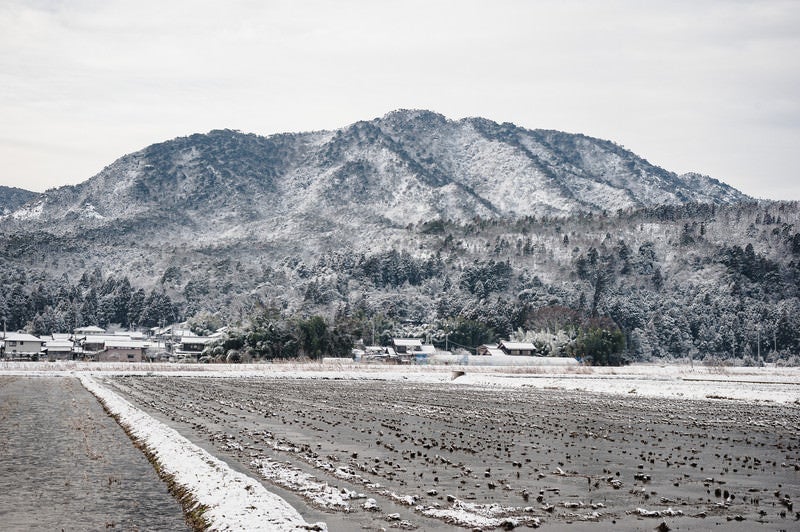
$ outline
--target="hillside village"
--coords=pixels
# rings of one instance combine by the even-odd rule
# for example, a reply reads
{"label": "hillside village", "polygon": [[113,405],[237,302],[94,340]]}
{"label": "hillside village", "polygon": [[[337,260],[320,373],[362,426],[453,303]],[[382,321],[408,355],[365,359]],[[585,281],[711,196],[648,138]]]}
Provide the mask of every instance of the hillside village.
{"label": "hillside village", "polygon": [[199,361],[201,353],[207,345],[220,337],[225,331],[218,331],[209,336],[198,336],[187,330],[175,327],[153,328],[145,332],[124,330],[111,332],[97,326],[78,327],[71,333],[56,333],[41,337],[19,332],[5,332],[0,339],[0,351],[3,359],[10,360],[87,361],[100,362],[160,362]]}
{"label": "hillside village", "polygon": [[[97,326],[75,328],[73,333],[57,333],[41,337],[21,332],[3,332],[0,338],[0,359],[11,361],[44,361],[127,362],[131,363],[150,362],[193,363],[230,362],[230,351],[225,359],[214,358],[210,348],[222,342],[226,333],[226,327],[205,336],[197,335],[188,329],[172,326],[153,328],[146,331],[109,331]],[[473,357],[462,349],[460,355],[440,349],[417,338],[393,338],[389,346],[358,345],[352,349],[352,361],[364,363],[404,364],[469,364],[471,359],[480,361],[482,365],[525,364],[524,359],[530,364],[536,357],[542,365],[576,365],[580,362],[572,357],[545,356],[545,352],[531,342],[502,341],[496,344],[485,344],[477,347]]]}

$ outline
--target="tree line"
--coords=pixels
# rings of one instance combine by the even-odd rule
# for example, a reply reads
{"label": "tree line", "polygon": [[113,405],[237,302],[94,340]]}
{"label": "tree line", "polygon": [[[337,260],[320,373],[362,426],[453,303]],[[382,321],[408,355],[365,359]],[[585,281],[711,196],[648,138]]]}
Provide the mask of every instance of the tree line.
{"label": "tree line", "polygon": [[[69,331],[77,326],[117,324],[126,328],[144,328],[205,316],[241,331],[237,341],[223,348],[261,358],[342,353],[347,345],[370,338],[377,322],[376,341],[385,342],[407,324],[426,324],[424,332],[436,343],[447,334],[456,343],[470,347],[519,335],[539,338],[552,354],[569,353],[601,363],[677,358],[734,359],[741,363],[787,362],[800,353],[800,210],[795,203],[766,203],[722,207],[691,205],[602,214],[588,213],[569,218],[531,217],[515,220],[432,221],[405,229],[410,246],[366,252],[344,248],[316,253],[312,262],[293,255],[264,264],[256,284],[237,256],[215,259],[213,272],[199,271],[177,264],[168,265],[147,286],[134,286],[126,275],[106,275],[99,268],[83,271],[77,281],[0,257],[0,312],[9,330],[24,330],[37,334]],[[271,329],[256,325],[264,308],[271,308]],[[571,343],[544,341],[548,332]],[[553,315],[563,316],[556,329]],[[267,294],[262,286],[276,286]]]}

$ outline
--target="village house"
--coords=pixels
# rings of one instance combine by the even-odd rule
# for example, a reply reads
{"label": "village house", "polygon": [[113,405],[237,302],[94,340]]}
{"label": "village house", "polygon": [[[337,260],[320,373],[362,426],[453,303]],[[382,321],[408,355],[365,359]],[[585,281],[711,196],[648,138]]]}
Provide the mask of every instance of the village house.
{"label": "village house", "polygon": [[178,324],[173,324],[163,327],[154,327],[149,329],[148,334],[150,338],[162,341],[163,342],[172,342],[174,343],[184,336],[193,336],[194,334],[191,330],[182,328]]}
{"label": "village house", "polygon": [[421,350],[422,345],[422,341],[420,339],[400,338],[394,338],[393,341],[394,350],[398,355],[410,353]]}
{"label": "village house", "polygon": [[498,344],[498,348],[505,354],[511,356],[536,356],[537,354],[534,344],[527,342],[520,342],[502,341]]}
{"label": "village house", "polygon": [[139,341],[143,342],[147,340],[144,333],[140,331],[116,331],[114,336],[122,336],[130,338],[133,341]]}
{"label": "village house", "polygon": [[96,354],[96,359],[101,362],[140,362],[144,360],[147,347],[144,342],[127,339],[109,339],[104,342],[104,348]]}
{"label": "village house", "polygon": [[74,329],[74,334],[76,338],[81,337],[93,335],[102,335],[106,332],[103,328],[96,326],[87,326]]}
{"label": "village house", "polygon": [[371,362],[399,363],[403,364],[418,363],[425,363],[428,358],[435,354],[436,350],[433,345],[423,344],[421,339],[401,338],[394,338],[391,346],[366,346],[362,349],[354,349],[353,353],[356,361]]}
{"label": "village house", "polygon": [[354,349],[354,356],[356,361],[362,361],[366,362],[377,361],[381,361],[385,362],[397,359],[397,355],[392,347],[384,346],[365,346],[363,350]]}
{"label": "village house", "polygon": [[101,351],[105,350],[106,341],[113,341],[119,339],[116,335],[93,334],[82,337],[76,337],[76,342],[82,347],[83,353],[85,358],[91,360],[97,360],[97,356]]}
{"label": "village house", "polygon": [[174,351],[174,359],[181,361],[198,361],[204,349],[217,338],[213,336],[208,337],[191,335],[184,335],[181,338]]}
{"label": "village house", "polygon": [[33,335],[22,333],[3,333],[0,343],[0,348],[3,358],[14,360],[37,360],[42,353],[42,350],[45,344],[45,341]]}
{"label": "village house", "polygon": [[476,356],[496,356],[506,354],[499,347],[497,344],[484,344],[477,347],[476,350]]}
{"label": "village house", "polygon": [[75,346],[70,334],[54,334],[48,339],[46,339],[43,351],[48,361],[65,360],[74,360],[76,353]]}
{"label": "village house", "polygon": [[395,338],[393,341],[393,348],[399,361],[403,363],[409,363],[414,362],[419,363],[423,363],[436,352],[434,345],[423,344],[421,339],[401,338]]}
{"label": "village house", "polygon": [[108,333],[100,327],[91,326],[77,329],[73,339],[75,344],[74,351],[74,358],[104,362],[140,362],[147,359],[146,353],[152,346],[151,342],[144,341],[142,333],[123,331],[118,331],[114,333]]}

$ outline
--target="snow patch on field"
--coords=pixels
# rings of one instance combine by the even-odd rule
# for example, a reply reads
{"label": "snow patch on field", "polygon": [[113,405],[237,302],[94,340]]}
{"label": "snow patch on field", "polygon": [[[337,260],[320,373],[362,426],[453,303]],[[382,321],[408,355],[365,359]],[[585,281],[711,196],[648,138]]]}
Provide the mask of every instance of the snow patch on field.
{"label": "snow patch on field", "polygon": [[765,368],[728,368],[718,373],[709,372],[704,369],[691,370],[678,367],[639,366],[635,368],[588,368],[586,373],[558,373],[542,372],[538,374],[516,374],[483,373],[467,370],[464,376],[457,378],[453,383],[486,387],[509,388],[559,389],[573,391],[619,395],[635,395],[649,398],[730,400],[752,402],[800,403],[800,383],[797,379],[796,367],[771,371]]}
{"label": "snow patch on field", "polygon": [[[157,364],[62,362],[0,362],[0,375],[61,376],[85,373],[98,376],[166,374],[172,376],[201,377],[342,380],[368,380],[403,381],[458,386],[470,385],[493,388],[535,388],[573,390],[585,392],[658,398],[727,400],[800,404],[800,368],[780,367],[707,367],[703,366],[641,364],[619,367],[555,366],[480,366],[468,364],[400,366],[358,364],[348,361],[334,364],[295,363],[275,364]],[[495,357],[470,357],[486,359]]]}
{"label": "snow patch on field", "polygon": [[[533,528],[538,527],[541,523],[540,518],[530,515],[514,515],[520,512],[519,508],[504,507],[498,504],[482,505],[456,500],[450,508],[442,508],[428,507],[419,509],[420,513],[427,516],[437,518],[458,526],[474,528],[495,528],[512,529],[523,525],[527,525]],[[531,512],[532,507],[521,510]]]}
{"label": "snow patch on field", "polygon": [[356,499],[366,499],[365,495],[345,489],[336,487],[324,482],[294,466],[265,458],[252,460],[252,464],[264,478],[299,494],[317,506],[328,509],[347,511],[351,510],[350,501]]}
{"label": "snow patch on field", "polygon": [[225,463],[195,445],[175,431],[134,407],[121,397],[105,388],[88,375],[81,375],[80,379],[84,387],[105,403],[107,409],[116,416],[124,427],[153,453],[165,472],[173,476],[176,483],[188,490],[199,504],[207,508],[202,517],[210,521],[212,530],[225,531],[279,531],[328,530],[324,523],[308,524],[297,511],[280,497],[268,491],[257,481],[232,469]]}

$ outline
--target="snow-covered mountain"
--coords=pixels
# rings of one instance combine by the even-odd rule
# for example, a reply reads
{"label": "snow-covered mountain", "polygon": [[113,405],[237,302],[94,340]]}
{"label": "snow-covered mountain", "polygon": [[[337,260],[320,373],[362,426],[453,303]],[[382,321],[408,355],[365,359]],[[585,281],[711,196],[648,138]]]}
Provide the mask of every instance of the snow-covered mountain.
{"label": "snow-covered mountain", "polygon": [[625,335],[628,354],[637,360],[691,354],[741,358],[773,350],[779,358],[798,352],[800,319],[800,204],[755,201],[717,180],[696,174],[678,175],[653,165],[612,142],[554,131],[530,130],[477,118],[454,121],[428,111],[400,111],[333,131],[258,136],[225,130],[173,139],[122,157],[82,184],[51,190],[0,218],[0,313],[14,330],[63,331],[75,324],[112,323],[145,327],[196,316],[233,324],[259,313],[300,319],[314,315],[344,324],[355,338],[378,324],[422,323],[484,331],[479,343],[524,331],[551,330],[551,315],[611,319]]}
{"label": "snow-covered mountain", "polygon": [[224,129],[175,139],[123,156],[83,184],[49,191],[37,201],[5,217],[4,224],[32,225],[51,232],[79,234],[87,229],[107,228],[132,234],[146,230],[152,238],[187,239],[193,242],[220,242],[239,237],[301,238],[367,227],[400,227],[436,219],[461,221],[479,217],[512,219],[525,216],[561,215],[693,202],[724,204],[749,199],[742,193],[713,179],[695,174],[680,176],[653,165],[612,142],[581,135],[542,130],[529,130],[480,118],[450,120],[433,112],[401,110],[370,121],[362,121],[334,131],[258,136]]}

